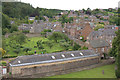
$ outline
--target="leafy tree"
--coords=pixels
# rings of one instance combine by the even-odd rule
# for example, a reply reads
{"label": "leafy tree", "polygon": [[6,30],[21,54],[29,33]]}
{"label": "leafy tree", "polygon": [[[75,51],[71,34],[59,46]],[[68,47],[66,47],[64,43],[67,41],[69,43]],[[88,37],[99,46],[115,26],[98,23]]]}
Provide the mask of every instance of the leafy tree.
{"label": "leafy tree", "polygon": [[114,38],[112,43],[112,47],[109,52],[110,56],[112,56],[117,57],[118,45],[119,43],[120,45],[119,41],[120,41],[119,37],[120,38],[119,34],[120,36],[120,30],[117,32],[116,33],[117,37]]}
{"label": "leafy tree", "polygon": [[11,28],[10,24],[11,26],[10,21],[10,20],[8,16],[4,14],[2,14],[2,27],[3,29],[6,28],[10,29]]}
{"label": "leafy tree", "polygon": [[70,44],[66,42],[59,44],[67,50],[69,49]]}
{"label": "leafy tree", "polygon": [[17,25],[13,24],[10,30],[11,34],[13,31],[18,31],[18,29]]}
{"label": "leafy tree", "polygon": [[41,32],[41,36],[42,34],[46,39],[47,37],[47,32],[51,32],[51,30],[47,29],[43,29],[45,30]]}
{"label": "leafy tree", "polygon": [[0,48],[0,56],[3,57],[1,56],[5,55],[6,51],[4,49]]}
{"label": "leafy tree", "polygon": [[38,16],[35,16],[35,20],[39,20]]}
{"label": "leafy tree", "polygon": [[83,49],[81,50],[87,50],[89,48],[85,46],[81,48]]}
{"label": "leafy tree", "polygon": [[50,48],[51,49],[53,45],[53,42],[51,41],[47,41],[46,43]]}
{"label": "leafy tree", "polygon": [[14,52],[18,55],[20,53],[21,49],[19,48],[16,49],[12,52]]}
{"label": "leafy tree", "polygon": [[99,24],[94,28],[95,31],[99,31],[97,30],[105,27],[104,26],[103,24]]}
{"label": "leafy tree", "polygon": [[24,48],[23,51],[25,51],[27,54],[27,52],[33,50],[30,48]]}
{"label": "leafy tree", "polygon": [[43,45],[42,44],[42,40],[38,40],[40,41],[37,41],[37,45],[38,49],[44,49]]}
{"label": "leafy tree", "polygon": [[119,48],[117,58],[116,62],[116,66],[117,68],[115,72],[116,72],[116,77],[119,78],[120,78],[120,46]]}
{"label": "leafy tree", "polygon": [[73,50],[79,50],[77,49],[81,48],[81,46],[75,43],[73,47]]}
{"label": "leafy tree", "polygon": [[116,77],[119,78],[120,78],[120,29],[117,33],[116,31],[116,36],[118,36],[114,38],[112,45],[112,49],[110,51],[110,55],[115,57],[116,59],[116,71],[115,69]]}
{"label": "leafy tree", "polygon": [[21,32],[13,32],[15,33],[11,33],[9,36],[9,45],[12,47],[16,47],[17,45],[21,45],[26,42],[27,37],[25,36],[26,35]]}
{"label": "leafy tree", "polygon": [[58,40],[62,39],[63,36],[62,35],[60,32],[54,32],[53,34],[49,36],[49,39],[52,39],[57,43]]}

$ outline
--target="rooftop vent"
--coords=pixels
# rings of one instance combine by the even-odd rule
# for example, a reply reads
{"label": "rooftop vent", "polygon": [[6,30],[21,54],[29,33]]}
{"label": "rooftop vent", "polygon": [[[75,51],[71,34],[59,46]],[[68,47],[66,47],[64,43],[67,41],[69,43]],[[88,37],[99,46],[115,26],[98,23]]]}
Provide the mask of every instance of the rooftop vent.
{"label": "rooftop vent", "polygon": [[65,58],[65,55],[62,54],[61,56],[64,58]]}
{"label": "rooftop vent", "polygon": [[54,58],[55,60],[55,56],[51,56],[53,60]]}
{"label": "rooftop vent", "polygon": [[83,56],[83,53],[79,52],[81,53],[79,54]]}
{"label": "rooftop vent", "polygon": [[74,57],[74,54],[72,54],[70,55]]}

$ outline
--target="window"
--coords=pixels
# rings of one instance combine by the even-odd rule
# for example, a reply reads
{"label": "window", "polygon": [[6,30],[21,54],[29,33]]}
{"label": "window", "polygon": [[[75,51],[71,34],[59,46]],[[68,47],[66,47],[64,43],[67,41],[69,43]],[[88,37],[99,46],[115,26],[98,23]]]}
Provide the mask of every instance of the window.
{"label": "window", "polygon": [[81,53],[79,54],[83,56],[83,53],[79,52]]}
{"label": "window", "polygon": [[70,55],[74,57],[74,54],[72,54]]}
{"label": "window", "polygon": [[65,58],[65,55],[62,54],[62,57]]}
{"label": "window", "polygon": [[104,48],[102,48],[102,52],[104,52]]}
{"label": "window", "polygon": [[56,59],[54,58],[56,57],[52,56],[51,55],[52,59]]}
{"label": "window", "polygon": [[110,39],[110,44],[112,42]]}
{"label": "window", "polygon": [[98,52],[98,49],[96,49],[96,52]]}

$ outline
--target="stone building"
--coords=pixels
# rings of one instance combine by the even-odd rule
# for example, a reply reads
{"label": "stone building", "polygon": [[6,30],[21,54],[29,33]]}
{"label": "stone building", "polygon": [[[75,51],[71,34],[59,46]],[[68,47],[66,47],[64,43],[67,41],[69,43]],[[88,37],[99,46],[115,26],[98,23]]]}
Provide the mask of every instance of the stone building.
{"label": "stone building", "polygon": [[88,49],[92,49],[93,50],[97,52],[95,53],[100,53],[100,56],[103,57],[104,57],[104,54],[107,54],[109,50],[110,46],[108,43],[109,42],[107,42],[103,39],[99,39],[95,40],[92,40],[88,42],[89,46],[88,45]]}
{"label": "stone building", "polygon": [[100,57],[100,55],[98,54],[96,54],[96,52],[92,50],[83,50],[79,51],[73,51],[63,52],[47,54],[36,55],[20,56],[18,57],[13,61],[9,63],[9,72],[11,72],[12,77],[20,78],[20,77],[24,78],[25,77],[38,78],[48,76],[63,74],[64,72],[64,74],[68,72],[74,71],[74,69],[78,69],[82,68],[81,69],[87,66],[93,65],[99,63]]}
{"label": "stone building", "polygon": [[89,34],[87,41],[88,40],[89,41],[94,40],[103,39],[109,43],[110,47],[112,47],[112,42],[114,38],[115,37],[116,37],[115,31],[117,30],[114,29],[102,29],[104,30],[94,31]]}

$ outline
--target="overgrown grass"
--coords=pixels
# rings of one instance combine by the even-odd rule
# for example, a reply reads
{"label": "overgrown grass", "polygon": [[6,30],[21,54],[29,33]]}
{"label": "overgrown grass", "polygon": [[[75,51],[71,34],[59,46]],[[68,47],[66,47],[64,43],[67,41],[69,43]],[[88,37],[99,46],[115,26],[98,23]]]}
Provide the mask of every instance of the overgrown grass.
{"label": "overgrown grass", "polygon": [[[41,37],[32,37],[30,38],[27,39],[29,40],[25,41],[27,42],[22,45],[24,48],[21,48],[21,50],[19,54],[18,53],[19,56],[27,54],[25,53],[27,52],[23,52],[23,49],[26,48],[32,48],[32,50],[27,53],[32,53],[34,54],[35,49],[38,55],[39,54],[40,54],[45,51],[41,50],[37,49],[39,48],[34,48],[34,46],[37,46],[37,42],[38,40],[47,41],[52,41],[47,38]],[[53,40],[52,43],[53,41],[53,46],[50,48],[48,45],[44,44],[43,45],[43,46],[46,51],[45,53],[50,53],[63,51],[66,49],[64,47],[60,46],[60,43],[55,43]],[[13,48],[9,47],[8,46],[9,52],[7,52],[7,55],[17,55],[17,54],[13,52]],[[69,49],[72,49],[72,46],[70,46]],[[7,39],[7,41],[8,41],[8,40]]]}

